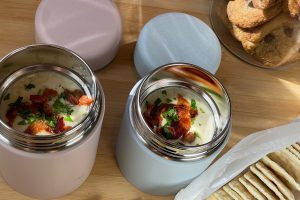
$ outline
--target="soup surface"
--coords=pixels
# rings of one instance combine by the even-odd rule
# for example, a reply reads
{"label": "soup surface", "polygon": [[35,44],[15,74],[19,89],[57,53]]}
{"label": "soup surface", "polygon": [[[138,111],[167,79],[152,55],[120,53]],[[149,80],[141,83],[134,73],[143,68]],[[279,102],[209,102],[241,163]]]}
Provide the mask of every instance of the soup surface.
{"label": "soup surface", "polygon": [[144,118],[149,127],[156,133],[161,135],[169,140],[178,140],[178,142],[188,146],[199,145],[209,142],[213,137],[216,125],[211,109],[205,100],[190,91],[186,89],[180,89],[173,87],[157,90],[148,95],[144,101],[142,106],[142,110]]}
{"label": "soup surface", "polygon": [[49,135],[61,133],[75,126],[83,120],[88,113],[93,100],[94,99],[88,97],[80,87],[71,79],[59,73],[55,72],[44,71],[28,75],[22,77],[9,86],[2,98],[0,107],[1,107],[0,115],[2,120],[11,127],[22,132],[35,135]]}

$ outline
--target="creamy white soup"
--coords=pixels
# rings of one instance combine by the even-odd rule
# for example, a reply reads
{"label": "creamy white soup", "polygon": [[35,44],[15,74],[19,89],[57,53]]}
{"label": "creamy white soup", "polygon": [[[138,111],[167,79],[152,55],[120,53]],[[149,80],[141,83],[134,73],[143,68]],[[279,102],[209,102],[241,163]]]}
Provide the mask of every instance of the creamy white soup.
{"label": "creamy white soup", "polygon": [[77,125],[88,114],[90,106],[94,100],[87,96],[81,88],[71,79],[59,73],[55,72],[44,71],[28,75],[22,77],[9,86],[2,98],[0,116],[2,120],[11,127],[22,132],[35,135],[47,135],[58,134],[66,131]]}
{"label": "creamy white soup", "polygon": [[177,140],[187,146],[200,145],[211,141],[215,132],[216,125],[212,111],[206,101],[188,90],[180,88],[170,87],[169,88],[157,90],[147,96],[142,105],[142,110],[144,118],[149,127],[156,133],[161,135],[169,140]]}

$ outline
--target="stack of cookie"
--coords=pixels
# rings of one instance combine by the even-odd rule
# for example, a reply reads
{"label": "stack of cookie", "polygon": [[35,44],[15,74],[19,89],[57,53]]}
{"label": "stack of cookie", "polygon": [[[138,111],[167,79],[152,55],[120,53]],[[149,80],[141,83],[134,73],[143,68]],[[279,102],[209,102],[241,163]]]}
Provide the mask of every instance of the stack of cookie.
{"label": "stack of cookie", "polygon": [[293,192],[294,190],[300,191],[300,143],[296,143],[289,147],[280,151],[269,154],[256,163],[251,166],[239,176],[224,186],[209,197],[210,200],[253,200],[279,200],[295,200]]}
{"label": "stack of cookie", "polygon": [[230,24],[230,29],[235,38],[241,42],[245,51],[253,55],[265,65],[274,66],[279,66],[289,62],[292,62],[300,59],[300,22],[296,19],[300,19],[300,0],[234,0],[228,2],[227,9],[227,13]]}

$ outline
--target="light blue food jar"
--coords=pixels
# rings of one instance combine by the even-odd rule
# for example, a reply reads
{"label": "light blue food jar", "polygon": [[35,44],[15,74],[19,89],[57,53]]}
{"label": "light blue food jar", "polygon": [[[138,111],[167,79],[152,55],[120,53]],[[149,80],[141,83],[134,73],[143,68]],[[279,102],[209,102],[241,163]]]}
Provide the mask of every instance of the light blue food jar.
{"label": "light blue food jar", "polygon": [[[193,179],[199,175],[211,164],[227,143],[231,130],[231,105],[229,97],[223,85],[209,72],[191,64],[183,63],[173,63],[160,67],[139,81],[130,92],[124,113],[116,148],[116,155],[119,168],[127,180],[141,191],[155,195],[169,195],[177,192],[188,184]],[[204,100],[212,111],[215,122],[215,127],[212,140],[204,144],[193,146],[188,146],[172,142],[157,134],[152,131],[144,120],[142,112],[142,104],[149,94],[159,89],[174,87],[180,92],[180,90],[189,90]]]}

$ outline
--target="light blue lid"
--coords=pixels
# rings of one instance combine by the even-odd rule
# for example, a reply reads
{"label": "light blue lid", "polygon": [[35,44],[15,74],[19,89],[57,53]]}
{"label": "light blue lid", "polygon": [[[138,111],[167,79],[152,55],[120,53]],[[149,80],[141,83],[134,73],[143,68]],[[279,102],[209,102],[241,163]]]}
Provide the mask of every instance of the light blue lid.
{"label": "light blue lid", "polygon": [[167,13],[158,16],[152,19],[143,27],[136,45],[134,56],[134,63],[138,72],[141,77],[145,76],[158,67],[169,63],[180,62],[190,63],[198,66],[214,74],[215,74],[220,64],[221,58],[221,47],[218,39],[210,27],[196,17],[182,13]]}

